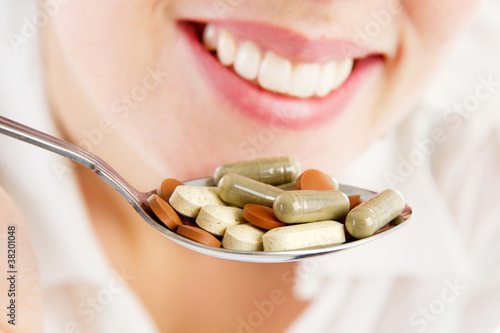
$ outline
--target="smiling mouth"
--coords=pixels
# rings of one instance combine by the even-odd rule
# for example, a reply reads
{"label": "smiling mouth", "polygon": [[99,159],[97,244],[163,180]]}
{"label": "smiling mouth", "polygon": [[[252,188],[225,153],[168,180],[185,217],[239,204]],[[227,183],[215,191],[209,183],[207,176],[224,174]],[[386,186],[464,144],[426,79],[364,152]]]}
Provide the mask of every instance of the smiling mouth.
{"label": "smiling mouth", "polygon": [[293,60],[279,55],[271,49],[267,49],[253,40],[234,35],[226,29],[220,28],[213,23],[198,25],[198,36],[207,51],[216,57],[220,64],[231,69],[240,77],[268,91],[293,97],[302,98],[324,97],[336,90],[348,79],[351,74],[355,60],[351,56],[340,60],[329,60],[325,62],[305,62]]}
{"label": "smiling mouth", "polygon": [[213,22],[181,21],[179,27],[186,45],[190,51],[188,55],[204,78],[206,86],[224,101],[231,105],[231,112],[240,113],[265,125],[269,125],[278,121],[283,128],[298,130],[321,126],[325,121],[338,118],[353,101],[359,101],[363,90],[381,69],[385,59],[383,55],[365,47],[359,47],[347,40],[321,38],[311,39],[298,32],[261,22],[235,21],[224,20]]}

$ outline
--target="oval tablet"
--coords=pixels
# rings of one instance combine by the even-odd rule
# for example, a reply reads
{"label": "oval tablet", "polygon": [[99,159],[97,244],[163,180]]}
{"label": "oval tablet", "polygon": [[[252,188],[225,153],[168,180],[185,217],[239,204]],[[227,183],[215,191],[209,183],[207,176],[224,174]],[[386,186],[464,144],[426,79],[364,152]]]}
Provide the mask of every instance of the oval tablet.
{"label": "oval tablet", "polygon": [[215,247],[221,247],[221,242],[216,238],[212,235],[206,231],[196,227],[185,225],[180,225],[177,230],[177,234],[199,243]]}
{"label": "oval tablet", "polygon": [[218,196],[219,189],[216,187],[194,186],[181,186],[177,186],[169,200],[170,204],[177,212],[186,216],[195,218],[202,206],[213,205],[225,206],[224,202]]}
{"label": "oval tablet", "polygon": [[274,214],[281,222],[290,223],[314,222],[324,220],[334,220],[344,218],[348,212],[350,204],[347,195],[340,191],[286,191],[279,195],[276,199],[273,206]]}
{"label": "oval tablet", "polygon": [[181,220],[176,211],[172,208],[170,204],[157,195],[153,193],[147,200],[149,206],[153,212],[160,220],[164,224],[171,230],[175,232],[178,226],[183,224]]}
{"label": "oval tablet", "polygon": [[379,193],[351,210],[347,216],[345,224],[348,231],[352,236],[359,239],[368,237],[372,235],[400,214],[405,207],[405,201],[402,195],[397,190],[389,189]]}
{"label": "oval tablet", "polygon": [[319,170],[313,169],[308,169],[301,174],[297,179],[296,184],[296,190],[337,190],[338,186],[334,183],[331,177]]}
{"label": "oval tablet", "polygon": [[296,250],[324,246],[341,244],[345,242],[344,226],[336,221],[323,221],[276,228],[266,232],[262,238],[264,251],[279,251]]}
{"label": "oval tablet", "polygon": [[262,242],[262,236],[264,235],[265,231],[249,223],[240,224],[228,227],[222,241],[223,248],[234,250],[247,251],[262,251],[263,247]]}
{"label": "oval tablet", "polygon": [[168,202],[172,194],[177,186],[179,186],[183,185],[183,183],[175,179],[171,178],[166,178],[168,179],[163,180],[160,186],[157,190],[157,194],[164,200]]}
{"label": "oval tablet", "polygon": [[298,163],[294,158],[288,157],[276,157],[272,158],[266,158],[223,164],[216,169],[214,173],[214,182],[217,185],[222,177],[231,173],[238,174],[271,185],[278,185],[294,181],[300,173],[300,167]]}
{"label": "oval tablet", "polygon": [[196,219],[196,224],[201,228],[207,231],[216,236],[223,236],[226,230],[229,226],[246,222],[242,215],[242,209],[240,208],[225,206],[205,206],[201,208],[199,213]]}
{"label": "oval tablet", "polygon": [[247,203],[254,203],[272,207],[275,198],[284,191],[276,187],[236,174],[227,174],[219,181],[219,196],[225,201],[240,207],[244,207]]}
{"label": "oval tablet", "polygon": [[285,224],[281,222],[275,217],[273,209],[269,207],[261,205],[255,204],[248,204],[244,206],[243,213],[243,218],[247,221],[260,228],[268,230],[273,229],[279,227],[285,226]]}

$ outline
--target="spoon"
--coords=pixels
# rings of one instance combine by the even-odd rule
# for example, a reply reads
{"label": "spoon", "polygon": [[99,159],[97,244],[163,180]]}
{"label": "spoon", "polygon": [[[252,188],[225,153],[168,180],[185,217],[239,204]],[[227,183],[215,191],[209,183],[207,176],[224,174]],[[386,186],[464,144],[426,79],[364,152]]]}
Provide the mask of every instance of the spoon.
{"label": "spoon", "polygon": [[[212,247],[192,241],[173,232],[164,226],[156,217],[147,204],[147,199],[154,191],[144,193],[137,190],[124,179],[102,159],[72,144],[4,117],[0,116],[0,133],[56,153],[72,160],[90,169],[122,195],[143,219],[148,224],[169,239],[182,246],[203,254],[218,258],[237,261],[260,263],[274,263],[295,261],[349,249],[362,245],[385,236],[399,229],[410,222],[412,218],[412,209],[407,205],[402,214],[372,236],[363,239],[350,241],[343,244],[300,250],[273,252],[252,252],[238,251]],[[340,190],[349,195],[360,195],[363,202],[376,194],[375,192],[347,185],[340,185]],[[186,181],[184,184],[194,186],[214,186],[213,179],[209,177]]]}

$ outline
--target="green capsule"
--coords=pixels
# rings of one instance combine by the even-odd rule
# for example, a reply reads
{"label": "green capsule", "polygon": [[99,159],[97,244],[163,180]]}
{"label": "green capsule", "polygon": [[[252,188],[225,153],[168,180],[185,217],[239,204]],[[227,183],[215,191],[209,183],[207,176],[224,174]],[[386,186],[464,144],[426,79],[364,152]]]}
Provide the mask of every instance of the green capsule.
{"label": "green capsule", "polygon": [[280,221],[287,223],[294,223],[313,222],[325,220],[336,220],[345,217],[349,210],[350,204],[347,195],[340,191],[335,190],[321,191],[303,190],[301,191],[287,191],[279,195],[274,202],[273,209],[276,216]]}
{"label": "green capsule", "polygon": [[254,203],[272,207],[275,198],[284,191],[271,185],[270,185],[236,174],[227,174],[220,180],[218,185],[219,189],[219,196],[226,202],[242,207],[249,203]]}
{"label": "green capsule", "polygon": [[214,181],[216,185],[224,175],[232,173],[241,175],[271,185],[277,185],[295,181],[300,173],[300,167],[298,163],[294,158],[288,157],[276,157],[272,158],[266,158],[223,164],[216,169],[214,173]]}
{"label": "green capsule", "polygon": [[368,237],[372,235],[388,223],[400,215],[405,206],[405,201],[400,192],[392,189],[388,189],[378,194],[357,206],[348,213],[345,224],[347,231],[354,237],[359,239]]}

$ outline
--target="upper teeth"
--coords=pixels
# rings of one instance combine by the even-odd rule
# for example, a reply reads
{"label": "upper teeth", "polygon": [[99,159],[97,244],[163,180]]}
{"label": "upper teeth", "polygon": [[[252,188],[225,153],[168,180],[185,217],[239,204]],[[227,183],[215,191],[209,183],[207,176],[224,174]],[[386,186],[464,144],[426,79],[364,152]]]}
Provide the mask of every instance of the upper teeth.
{"label": "upper teeth", "polygon": [[211,51],[216,50],[219,61],[225,66],[232,66],[236,73],[243,78],[252,81],[256,81],[262,88],[273,92],[285,94],[301,98],[307,98],[315,96],[324,97],[344,83],[351,73],[353,65],[353,59],[349,58],[339,61],[331,61],[322,64],[316,63],[293,63],[270,50],[263,53],[257,44],[249,40],[244,41],[238,45],[231,33],[222,29],[218,30],[213,24],[207,24],[203,34],[203,41],[206,48]]}

